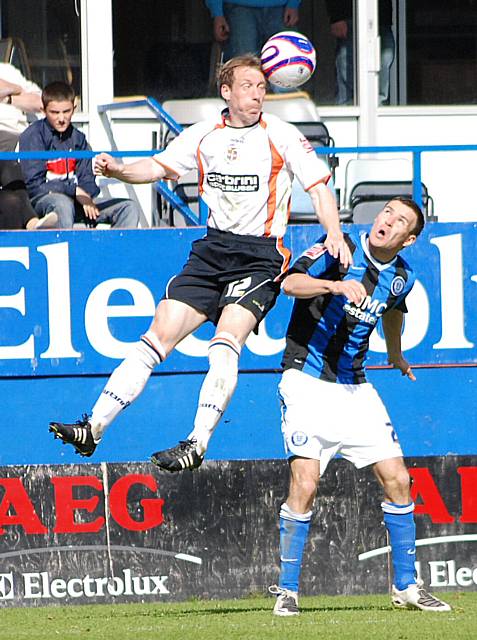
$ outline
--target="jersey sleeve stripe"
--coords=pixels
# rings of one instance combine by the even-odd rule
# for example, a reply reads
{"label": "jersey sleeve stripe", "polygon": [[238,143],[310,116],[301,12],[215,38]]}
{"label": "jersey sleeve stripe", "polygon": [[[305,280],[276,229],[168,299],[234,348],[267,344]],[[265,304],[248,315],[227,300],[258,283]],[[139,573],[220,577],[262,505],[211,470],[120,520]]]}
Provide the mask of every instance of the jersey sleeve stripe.
{"label": "jersey sleeve stripe", "polygon": [[303,189],[306,191],[308,191],[315,186],[321,183],[323,183],[326,185],[327,185],[331,177],[331,173]]}
{"label": "jersey sleeve stripe", "polygon": [[165,178],[173,180],[177,180],[179,176],[178,175],[174,170],[165,164],[161,161],[159,159],[157,156],[152,156],[154,161],[158,163],[160,165],[166,170],[166,174]]}

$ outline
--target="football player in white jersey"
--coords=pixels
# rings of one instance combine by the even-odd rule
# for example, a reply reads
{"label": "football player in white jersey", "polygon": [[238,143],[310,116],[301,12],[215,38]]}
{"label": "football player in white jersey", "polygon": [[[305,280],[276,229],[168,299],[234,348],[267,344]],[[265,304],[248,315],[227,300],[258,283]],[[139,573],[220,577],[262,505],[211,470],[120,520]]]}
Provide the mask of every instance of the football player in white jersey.
{"label": "football player in white jersey", "polygon": [[227,106],[218,119],[198,123],[185,130],[160,154],[124,165],[104,152],[95,158],[95,173],[130,183],[154,182],[163,178],[176,179],[192,169],[198,169],[200,195],[209,209],[206,237],[194,242],[184,270],[170,281],[150,327],[127,357],[112,373],[90,416],[86,414],[76,424],[50,423],[50,430],[64,442],[71,444],[83,457],[92,455],[106,428],[119,413],[141,393],[153,369],[165,359],[180,341],[210,319],[216,326],[216,332],[209,345],[209,369],[202,385],[193,431],[175,447],[152,454],[151,461],[161,468],[173,472],[201,466],[210,437],[224,412],[236,387],[240,352],[248,336],[272,307],[279,292],[281,278],[288,267],[290,256],[282,241],[288,219],[292,181],[295,174],[310,195],[318,219],[327,231],[326,248],[347,267],[352,258],[342,235],[335,199],[327,184],[331,176],[326,163],[317,157],[309,143],[294,126],[262,111],[266,82],[258,58],[248,55],[229,60],[220,70],[219,87]]}

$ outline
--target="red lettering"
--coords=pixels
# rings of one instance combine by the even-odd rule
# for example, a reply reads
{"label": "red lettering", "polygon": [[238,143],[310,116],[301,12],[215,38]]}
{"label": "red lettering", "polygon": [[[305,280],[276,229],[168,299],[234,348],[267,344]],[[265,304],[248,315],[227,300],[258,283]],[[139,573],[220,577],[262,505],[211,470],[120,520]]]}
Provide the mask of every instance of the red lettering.
{"label": "red lettering", "polygon": [[110,493],[110,509],[111,515],[118,524],[127,529],[135,531],[141,531],[161,525],[163,522],[163,509],[164,500],[160,498],[147,498],[140,500],[140,504],[143,510],[143,516],[142,520],[138,520],[132,517],[128,510],[128,496],[130,488],[136,484],[144,485],[153,492],[157,492],[157,484],[154,478],[150,475],[132,474],[121,478],[112,486]]}
{"label": "red lettering", "polygon": [[[416,504],[415,509],[415,514],[428,514],[433,523],[451,523],[455,520],[448,511],[430,472],[428,468],[410,468],[409,472],[414,481],[411,488],[411,497]],[[421,503],[417,504],[417,497],[422,499]]]}
{"label": "red lettering", "polygon": [[477,467],[458,467],[457,471],[461,477],[462,510],[460,520],[463,523],[477,523]]}
{"label": "red lettering", "polygon": [[75,518],[76,511],[82,510],[92,514],[97,507],[100,499],[97,495],[90,498],[76,499],[72,496],[74,487],[91,487],[98,491],[102,491],[102,484],[100,480],[93,476],[77,476],[71,477],[68,476],[64,477],[55,477],[50,479],[54,486],[56,507],[56,524],[54,530],[55,533],[72,533],[95,532],[99,531],[104,524],[105,519],[102,515],[93,520],[84,522],[77,522]]}
{"label": "red lettering", "polygon": [[[0,506],[0,534],[6,533],[1,525],[18,525],[22,526],[27,534],[40,534],[47,533],[48,529],[44,526],[40,520],[20,478],[4,478],[0,480],[0,484],[5,490]],[[8,513],[12,508],[15,514]]]}

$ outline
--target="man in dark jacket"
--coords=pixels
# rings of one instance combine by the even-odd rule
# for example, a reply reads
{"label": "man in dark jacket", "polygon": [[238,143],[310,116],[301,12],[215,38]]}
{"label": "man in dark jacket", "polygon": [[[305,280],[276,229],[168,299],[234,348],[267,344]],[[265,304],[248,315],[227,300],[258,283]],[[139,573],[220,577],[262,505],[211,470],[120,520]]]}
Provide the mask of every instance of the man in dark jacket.
{"label": "man in dark jacket", "polygon": [[[117,228],[137,228],[139,221],[139,207],[133,200],[124,199],[95,200],[100,191],[96,183],[90,159],[61,158],[44,160],[21,160],[21,165],[30,199],[35,210],[40,218],[54,211],[58,217],[58,228],[72,228],[75,222],[83,222],[93,227],[100,223],[108,223]],[[46,86],[42,93],[42,101],[45,118],[34,122],[21,134],[19,144],[20,151],[81,151],[88,150],[89,146],[85,136],[70,123],[74,110],[75,93],[71,86],[62,82],[53,82]]]}

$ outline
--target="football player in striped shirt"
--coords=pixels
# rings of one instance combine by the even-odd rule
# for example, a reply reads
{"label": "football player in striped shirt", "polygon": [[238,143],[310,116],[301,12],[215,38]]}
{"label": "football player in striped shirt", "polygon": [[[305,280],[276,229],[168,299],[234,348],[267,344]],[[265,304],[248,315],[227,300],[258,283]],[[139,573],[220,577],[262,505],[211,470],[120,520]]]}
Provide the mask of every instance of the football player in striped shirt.
{"label": "football player in striped shirt", "polygon": [[370,336],[381,317],[389,363],[413,381],[415,377],[401,350],[401,329],[406,308],[405,299],[412,287],[415,279],[412,269],[398,252],[415,242],[424,225],[423,213],[411,199],[394,198],[379,213],[369,233],[352,232],[345,237],[353,257],[353,263],[345,268],[329,253],[321,241],[307,249],[295,263],[282,284],[283,292],[296,298],[288,329],[279,394],[282,410],[282,430],[290,471],[289,494],[280,511],[280,582],[269,590],[277,596],[274,612],[278,616],[298,615],[298,592],[303,552],[307,540],[318,483],[330,460],[338,453],[359,469],[371,464],[385,494],[381,505],[392,551],[394,578],[392,601],[395,606],[430,611],[450,611],[450,606],[427,592],[416,578],[414,505],[410,493],[410,478],[403,460],[401,447],[386,410],[374,387],[366,381],[364,366]]}

